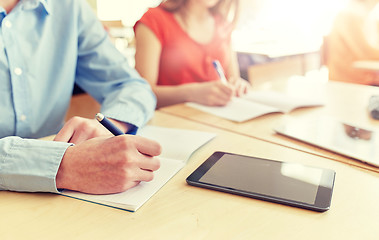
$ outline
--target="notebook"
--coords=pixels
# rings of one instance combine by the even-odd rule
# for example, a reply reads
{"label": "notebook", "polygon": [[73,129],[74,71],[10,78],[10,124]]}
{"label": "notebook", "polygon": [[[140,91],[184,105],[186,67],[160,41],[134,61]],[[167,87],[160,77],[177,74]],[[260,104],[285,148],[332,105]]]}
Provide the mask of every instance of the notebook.
{"label": "notebook", "polygon": [[340,121],[330,117],[318,117],[320,118],[308,119],[301,119],[287,118],[278,126],[274,129],[276,133],[296,139],[346,156],[366,163],[374,166],[379,167],[379,131],[365,127],[359,126],[349,123]]}
{"label": "notebook", "polygon": [[102,195],[94,195],[71,191],[66,190],[61,193],[62,195],[74,198],[104,205],[130,211],[136,211],[147,201],[181,169],[185,166],[192,153],[194,152],[203,145],[215,137],[214,133],[182,129],[153,126],[146,126],[138,131],[138,135],[158,141],[162,147],[162,152],[159,157],[161,166],[154,174],[154,179],[150,182],[142,182],[138,185],[122,193]]}
{"label": "notebook", "polygon": [[302,97],[287,95],[283,93],[272,91],[250,91],[250,92],[241,97],[235,97],[225,106],[217,107],[201,105],[201,104],[191,102],[186,104],[189,106],[208,113],[230,120],[237,122],[242,122],[270,113],[278,112],[281,113],[287,113],[297,108],[304,107],[319,106],[324,105],[324,101],[320,98]]}

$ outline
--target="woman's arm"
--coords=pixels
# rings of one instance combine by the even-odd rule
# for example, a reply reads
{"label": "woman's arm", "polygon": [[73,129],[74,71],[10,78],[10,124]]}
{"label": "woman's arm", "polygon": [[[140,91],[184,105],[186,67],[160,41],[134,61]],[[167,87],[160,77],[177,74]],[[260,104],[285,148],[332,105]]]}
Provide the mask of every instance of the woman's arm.
{"label": "woman's arm", "polygon": [[181,87],[175,86],[159,86],[157,85],[159,70],[160,57],[162,49],[161,44],[158,39],[153,32],[145,25],[140,23],[135,27],[136,49],[135,60],[136,64],[135,67],[142,77],[146,79],[150,84],[153,90],[157,97],[157,108],[164,106],[170,105],[187,101],[186,94]]}

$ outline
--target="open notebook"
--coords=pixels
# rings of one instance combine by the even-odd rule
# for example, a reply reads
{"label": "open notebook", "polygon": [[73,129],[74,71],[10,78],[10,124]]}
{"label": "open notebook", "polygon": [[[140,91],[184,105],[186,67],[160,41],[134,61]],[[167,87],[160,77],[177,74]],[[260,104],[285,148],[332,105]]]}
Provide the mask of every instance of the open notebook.
{"label": "open notebook", "polygon": [[232,101],[225,106],[219,107],[212,107],[190,102],[186,104],[200,110],[232,121],[241,122],[261,116],[270,113],[279,112],[286,113],[292,111],[293,109],[303,107],[320,106],[324,104],[323,100],[319,98],[314,98],[296,97],[273,91],[250,91],[250,92],[241,97],[232,99]]}
{"label": "open notebook", "polygon": [[139,130],[138,135],[158,141],[162,147],[162,152],[159,157],[161,165],[160,169],[155,172],[154,179],[150,182],[142,182],[135,187],[121,193],[104,195],[94,195],[71,191],[64,190],[61,194],[63,195],[100,204],[131,211],[135,211],[139,208],[150,198],[167,182],[181,169],[185,166],[192,153],[209,141],[215,137],[214,133],[203,132],[199,131],[180,129],[151,126],[146,126]]}

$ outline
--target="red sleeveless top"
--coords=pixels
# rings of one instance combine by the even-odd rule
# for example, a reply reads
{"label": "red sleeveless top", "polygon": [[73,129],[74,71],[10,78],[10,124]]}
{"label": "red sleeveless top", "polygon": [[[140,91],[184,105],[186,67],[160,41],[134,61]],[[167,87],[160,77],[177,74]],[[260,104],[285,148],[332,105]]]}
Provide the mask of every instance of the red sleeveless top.
{"label": "red sleeveless top", "polygon": [[192,39],[181,27],[175,18],[173,13],[169,12],[158,6],[159,7],[149,9],[135,25],[134,30],[137,24],[142,23],[151,29],[159,40],[161,44],[162,48],[159,67],[158,85],[177,85],[187,83],[212,81],[219,79],[217,73],[212,64],[213,60],[219,60],[224,69],[228,77],[227,67],[230,62],[229,56],[231,39],[231,30],[222,23],[219,18],[215,17],[215,28],[214,35],[211,42],[206,44],[199,43]]}

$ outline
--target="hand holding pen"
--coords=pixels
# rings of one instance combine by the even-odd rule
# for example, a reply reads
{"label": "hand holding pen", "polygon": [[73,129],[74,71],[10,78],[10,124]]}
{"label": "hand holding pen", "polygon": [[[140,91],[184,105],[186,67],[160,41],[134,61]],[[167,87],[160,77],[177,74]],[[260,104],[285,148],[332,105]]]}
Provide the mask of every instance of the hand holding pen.
{"label": "hand holding pen", "polygon": [[85,119],[91,124],[96,123],[99,127],[99,131],[105,130],[103,136],[94,137],[78,143],[67,148],[63,156],[56,178],[56,184],[57,188],[67,189],[94,194],[108,194],[121,192],[135,186],[142,181],[150,181],[154,178],[154,173],[160,166],[160,161],[153,156],[158,156],[161,152],[161,145],[155,141],[139,136],[129,135],[125,135],[114,137],[109,137],[109,130],[118,135],[125,134],[115,126],[105,117],[100,113],[97,117],[103,117],[101,121],[106,128],[103,127],[93,119]]}
{"label": "hand holding pen", "polygon": [[225,73],[219,61],[218,60],[214,60],[213,63],[213,65],[219,76],[222,83],[230,87],[232,87],[234,92],[235,92],[234,95],[238,97],[243,95],[243,94],[247,93],[248,89],[250,88],[250,84],[245,80],[240,78],[241,77],[234,77],[229,80],[231,81],[228,81],[225,75]]}
{"label": "hand holding pen", "polygon": [[232,99],[233,95],[233,88],[228,84],[222,69],[221,65],[217,61],[213,62],[213,66],[220,78],[220,81],[212,81],[210,80],[202,82],[196,82],[187,84],[182,86],[186,87],[187,96],[186,101],[199,103],[199,104],[211,106],[223,106],[227,104]]}
{"label": "hand holding pen", "polygon": [[[211,106],[224,106],[230,102],[234,96],[239,96],[245,93],[247,82],[243,80],[244,81],[236,81],[232,78],[232,82],[228,81],[225,75],[222,67],[219,61],[215,60],[212,65],[219,77],[220,81],[208,81],[185,84],[179,87],[186,87],[186,101],[199,103],[199,104]],[[241,92],[238,91],[241,90]]]}

